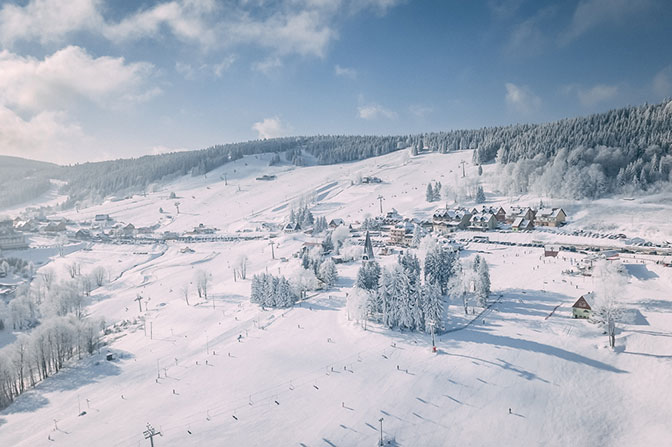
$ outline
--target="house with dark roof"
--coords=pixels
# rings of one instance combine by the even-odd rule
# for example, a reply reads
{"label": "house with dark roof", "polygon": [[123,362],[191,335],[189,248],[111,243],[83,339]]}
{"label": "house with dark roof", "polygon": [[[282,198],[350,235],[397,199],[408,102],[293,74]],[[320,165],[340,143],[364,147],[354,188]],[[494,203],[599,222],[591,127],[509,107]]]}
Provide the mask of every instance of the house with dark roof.
{"label": "house with dark roof", "polygon": [[586,298],[592,299],[592,294],[587,294],[580,297],[572,307],[573,318],[583,318],[585,319],[590,318],[592,309]]}
{"label": "house with dark roof", "polygon": [[543,226],[556,227],[562,226],[566,221],[567,216],[562,208],[541,208],[536,212],[535,217],[535,224],[539,226]]}
{"label": "house with dark roof", "polygon": [[464,229],[469,226],[472,215],[469,211],[463,208],[455,208],[451,209],[445,208],[440,208],[434,211],[432,218],[433,230],[434,232],[441,233],[453,232],[459,229]]}
{"label": "house with dark roof", "polygon": [[478,230],[483,231],[491,230],[496,228],[498,224],[494,214],[488,213],[478,213],[471,216],[469,226],[470,229]]}
{"label": "house with dark roof", "polygon": [[518,217],[513,221],[512,226],[512,230],[517,231],[530,230],[534,228],[533,221],[528,219],[526,219],[523,217]]}

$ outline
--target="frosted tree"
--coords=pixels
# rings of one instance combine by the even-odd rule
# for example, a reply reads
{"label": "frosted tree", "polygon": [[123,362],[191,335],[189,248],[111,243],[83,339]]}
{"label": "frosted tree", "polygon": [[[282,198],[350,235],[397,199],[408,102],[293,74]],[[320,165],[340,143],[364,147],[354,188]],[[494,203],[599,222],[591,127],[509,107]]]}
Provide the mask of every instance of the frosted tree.
{"label": "frosted tree", "polygon": [[478,168],[478,174],[480,177],[483,173],[483,169],[481,165],[479,165]]}
{"label": "frosted tree", "polygon": [[426,195],[426,201],[431,203],[432,202],[434,201],[434,190],[432,186],[431,182],[427,184]]}
{"label": "frosted tree", "polygon": [[358,271],[356,282],[356,286],[359,288],[370,291],[374,291],[378,289],[381,272],[380,265],[375,261],[365,261]]}
{"label": "frosted tree", "polygon": [[330,258],[321,263],[319,270],[319,277],[328,287],[332,287],[336,282],[338,278],[337,268],[333,260]]}
{"label": "frosted tree", "polygon": [[97,266],[99,267],[94,268],[91,275],[97,287],[101,287],[105,283],[107,275],[107,272],[105,268],[101,266]]}
{"label": "frosted tree", "polygon": [[417,223],[414,227],[413,237],[411,242],[411,246],[416,248],[419,247],[421,241],[424,233],[422,229]]}
{"label": "frosted tree", "polygon": [[382,309],[382,321],[385,326],[392,328],[397,326],[399,317],[399,309],[397,295],[395,291],[395,277],[403,272],[403,270],[400,266],[396,265],[392,267],[384,269],[381,280],[381,283],[379,291],[380,295],[380,302]]}
{"label": "frosted tree", "polygon": [[478,264],[476,269],[475,284],[475,289],[476,297],[480,305],[484,307],[487,305],[487,301],[489,296],[491,292],[491,284],[490,279],[489,268],[485,259],[481,258]]}
{"label": "frosted tree", "polygon": [[245,280],[246,278],[247,271],[248,259],[247,255],[243,254],[242,254],[237,258],[236,265],[236,269],[241,279]]}
{"label": "frosted tree", "polygon": [[437,181],[434,186],[433,191],[433,201],[440,201],[441,199],[441,191],[442,187],[441,182]]}
{"label": "frosted tree", "polygon": [[352,287],[347,295],[346,307],[349,318],[354,318],[359,323],[361,321],[366,329],[365,322],[368,316],[368,303],[370,292],[356,287]]}
{"label": "frosted tree", "polygon": [[426,326],[424,330],[428,331],[431,329],[430,326],[433,322],[436,331],[440,331],[444,329],[443,323],[444,307],[443,298],[440,290],[437,284],[432,282],[424,284],[422,291],[424,298],[423,302],[424,306],[423,312]]}
{"label": "frosted tree", "polygon": [[331,234],[331,240],[335,248],[337,253],[345,240],[349,237],[350,233],[349,228],[345,225],[341,225],[333,230]]}
{"label": "frosted tree", "polygon": [[456,256],[452,249],[435,244],[429,250],[425,258],[424,269],[425,282],[435,283],[439,288],[442,295],[446,294],[449,281],[453,273],[453,267],[456,262]]}
{"label": "frosted tree", "polygon": [[189,300],[189,298],[190,288],[188,283],[181,288],[181,292],[184,298],[187,305],[188,306],[190,305]]}
{"label": "frosted tree", "polygon": [[603,327],[607,334],[610,348],[615,348],[615,340],[616,326],[623,316],[623,307],[618,298],[623,292],[623,289],[628,282],[622,271],[624,267],[619,263],[610,263],[606,261],[601,261],[594,267],[594,274],[598,279],[598,287],[595,294],[595,302],[592,308],[592,319],[596,321]]}
{"label": "frosted tree", "polygon": [[198,270],[195,275],[195,280],[197,288],[197,292],[200,299],[201,298],[208,299],[208,288],[210,281],[210,274],[203,270]]}
{"label": "frosted tree", "polygon": [[479,204],[485,203],[486,199],[484,191],[482,186],[479,185],[476,192],[475,201],[478,205]]}
{"label": "frosted tree", "polygon": [[468,283],[464,277],[464,270],[461,262],[458,259],[454,264],[449,286],[450,294],[461,301],[464,309],[465,315],[468,314],[469,295],[468,292]]}

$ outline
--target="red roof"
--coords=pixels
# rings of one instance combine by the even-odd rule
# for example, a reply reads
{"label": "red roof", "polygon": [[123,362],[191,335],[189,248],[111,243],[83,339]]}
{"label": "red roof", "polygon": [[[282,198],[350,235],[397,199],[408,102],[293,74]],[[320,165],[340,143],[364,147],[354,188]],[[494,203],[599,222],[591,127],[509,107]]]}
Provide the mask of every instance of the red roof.
{"label": "red roof", "polygon": [[575,308],[591,310],[591,308],[583,296],[581,296],[572,307]]}

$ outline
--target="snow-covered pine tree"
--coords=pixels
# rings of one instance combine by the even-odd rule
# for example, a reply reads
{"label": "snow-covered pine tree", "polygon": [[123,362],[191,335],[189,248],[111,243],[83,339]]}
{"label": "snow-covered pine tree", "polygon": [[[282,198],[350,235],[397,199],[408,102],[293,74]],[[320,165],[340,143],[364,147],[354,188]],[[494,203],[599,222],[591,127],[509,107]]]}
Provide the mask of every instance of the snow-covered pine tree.
{"label": "snow-covered pine tree", "polygon": [[429,182],[427,186],[426,193],[426,201],[431,203],[432,202],[434,201],[434,191],[431,182]]}
{"label": "snow-covered pine tree", "polygon": [[489,268],[485,259],[481,259],[476,274],[476,295],[480,305],[484,307],[487,306],[487,301],[491,291],[491,285],[490,281]]}
{"label": "snow-covered pine tree", "polygon": [[416,224],[414,227],[413,237],[412,239],[411,246],[417,248],[419,245],[423,236],[423,231],[421,227],[420,226]]}
{"label": "snow-covered pine tree", "polygon": [[434,186],[433,191],[433,197],[434,201],[440,201],[441,199],[441,192],[442,186],[440,182],[438,181],[437,181]]}
{"label": "snow-covered pine tree", "polygon": [[357,287],[365,290],[374,291],[378,289],[381,271],[380,266],[376,261],[365,261],[358,271],[356,283]]}
{"label": "snow-covered pine tree", "polygon": [[337,269],[333,260],[330,258],[321,263],[319,270],[319,277],[328,287],[332,287],[336,283],[338,276]]}
{"label": "snow-covered pine tree", "polygon": [[482,186],[479,185],[477,189],[475,200],[477,204],[480,204],[485,203],[486,199],[484,191]]}
{"label": "snow-covered pine tree", "polygon": [[412,309],[415,299],[413,295],[413,286],[409,277],[409,271],[403,268],[399,268],[395,275],[393,285],[393,294],[396,298],[396,302],[398,315],[398,326],[403,329],[414,329],[414,317]]}
{"label": "snow-covered pine tree", "polygon": [[390,328],[396,327],[398,324],[398,310],[397,297],[395,293],[395,275],[404,271],[398,265],[391,268],[385,268],[382,275],[379,291],[380,301],[382,308],[382,319],[384,325]]}
{"label": "snow-covered pine tree", "polygon": [[425,327],[426,332],[430,330],[430,323],[435,323],[435,331],[439,332],[444,329],[443,321],[444,309],[444,304],[441,292],[437,284],[431,282],[424,284],[423,289],[424,300],[423,301],[424,307],[423,311],[426,328]]}

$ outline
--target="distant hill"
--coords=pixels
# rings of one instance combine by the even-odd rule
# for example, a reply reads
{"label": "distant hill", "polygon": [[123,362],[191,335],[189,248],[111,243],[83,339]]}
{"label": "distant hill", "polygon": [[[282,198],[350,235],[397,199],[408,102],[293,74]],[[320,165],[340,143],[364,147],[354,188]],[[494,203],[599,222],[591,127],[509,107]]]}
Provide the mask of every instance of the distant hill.
{"label": "distant hill", "polygon": [[0,192],[0,207],[6,207],[14,205],[37,198],[49,190],[51,186],[50,179],[51,175],[56,173],[60,167],[55,164],[16,157],[0,155]]}
{"label": "distant hill", "polygon": [[[144,191],[150,184],[181,175],[202,175],[222,165],[245,155],[275,152],[272,163],[286,162],[301,166],[308,160],[322,164],[333,164],[375,157],[410,147],[414,152],[426,150],[443,153],[469,149],[474,149],[474,161],[479,164],[496,160],[505,167],[502,189],[512,193],[522,193],[534,187],[544,194],[574,198],[597,197],[614,192],[646,189],[657,184],[669,182],[672,169],[672,101],[653,105],[631,106],[585,117],[571,118],[543,124],[524,124],[477,129],[395,136],[298,136],[213,146],[207,149],[59,167],[50,164],[6,157],[8,163],[14,163],[18,166],[14,180],[42,178],[42,182],[33,186],[33,193],[45,188],[45,175],[64,180],[63,193],[70,197],[64,206],[69,207],[85,200],[98,202],[108,195]],[[5,200],[14,200],[6,195]]]}

